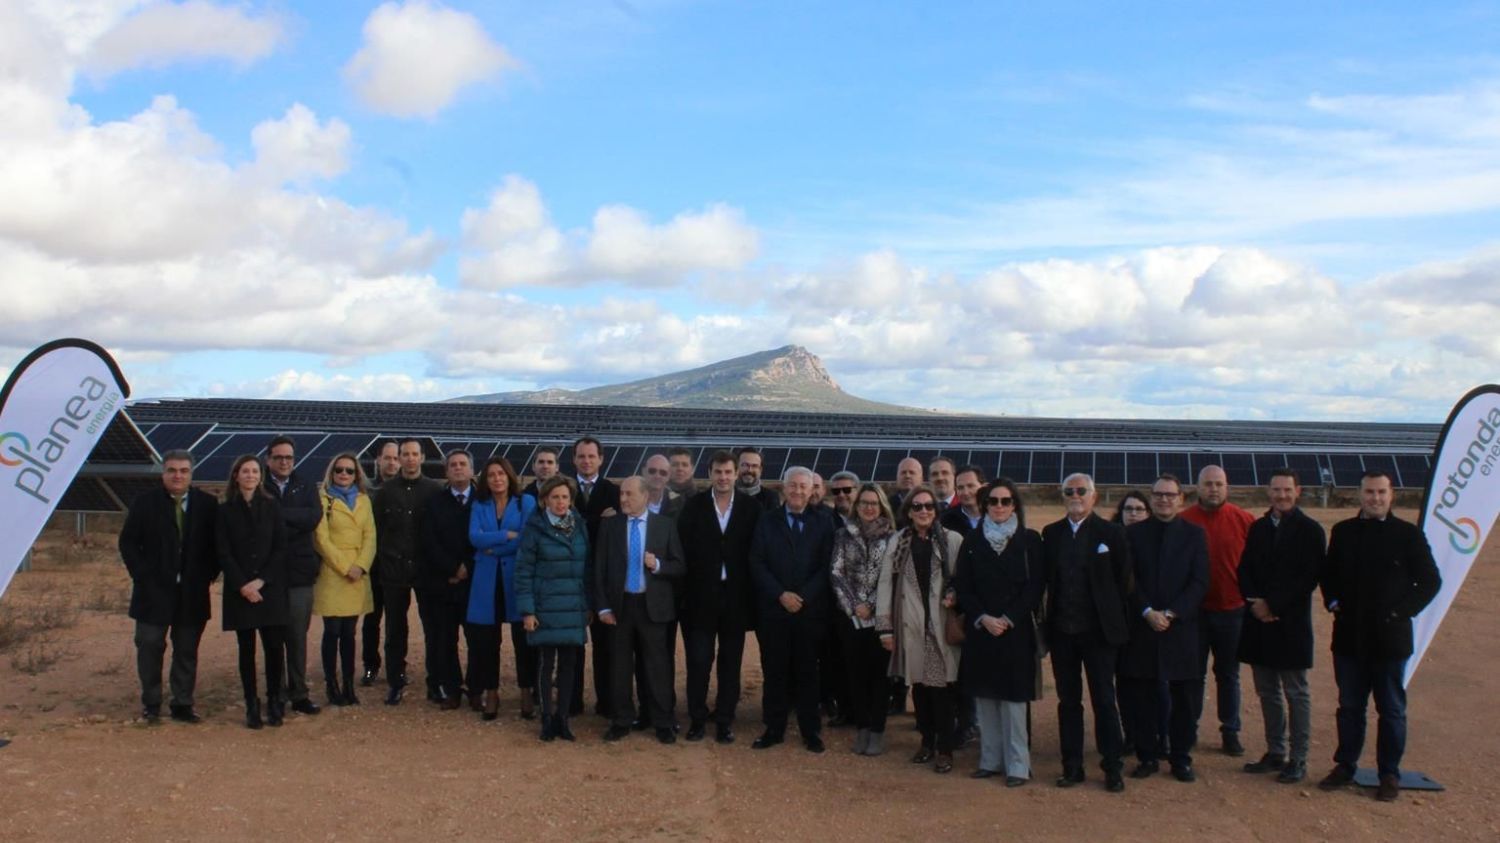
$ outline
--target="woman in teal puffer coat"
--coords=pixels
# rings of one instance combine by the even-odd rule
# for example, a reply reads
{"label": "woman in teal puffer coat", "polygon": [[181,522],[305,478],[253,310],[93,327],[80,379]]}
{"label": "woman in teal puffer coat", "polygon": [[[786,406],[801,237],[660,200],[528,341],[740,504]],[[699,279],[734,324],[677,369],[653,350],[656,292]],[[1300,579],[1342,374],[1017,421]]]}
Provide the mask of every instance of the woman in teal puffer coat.
{"label": "woman in teal puffer coat", "polygon": [[[586,525],[572,508],[573,492],[570,480],[559,476],[548,480],[539,490],[542,506],[533,512],[522,535],[514,578],[517,611],[521,614],[529,643],[539,649],[538,686],[542,703],[541,739],[548,742],[558,737],[574,740],[567,721],[579,651],[585,642],[590,610],[587,585],[590,554]],[[554,706],[551,692],[555,679],[558,697]]]}

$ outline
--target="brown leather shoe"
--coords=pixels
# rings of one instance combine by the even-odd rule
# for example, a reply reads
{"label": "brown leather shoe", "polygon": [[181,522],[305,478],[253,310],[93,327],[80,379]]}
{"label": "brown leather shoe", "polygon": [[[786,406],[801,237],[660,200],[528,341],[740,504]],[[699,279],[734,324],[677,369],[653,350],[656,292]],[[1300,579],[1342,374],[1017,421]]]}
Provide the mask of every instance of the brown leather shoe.
{"label": "brown leather shoe", "polygon": [[1379,776],[1379,783],[1375,795],[1376,800],[1384,802],[1393,802],[1398,798],[1400,791],[1399,776],[1387,774]]}

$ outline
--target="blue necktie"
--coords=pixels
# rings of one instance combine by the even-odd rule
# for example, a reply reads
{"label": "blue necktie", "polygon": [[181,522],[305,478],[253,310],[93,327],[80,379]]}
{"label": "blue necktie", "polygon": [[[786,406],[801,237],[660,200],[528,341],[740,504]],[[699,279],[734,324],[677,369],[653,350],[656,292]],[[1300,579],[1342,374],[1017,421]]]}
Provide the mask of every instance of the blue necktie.
{"label": "blue necktie", "polygon": [[626,591],[633,593],[639,593],[645,591],[643,559],[643,540],[642,529],[643,519],[637,518],[631,518],[630,525],[628,551],[628,561]]}

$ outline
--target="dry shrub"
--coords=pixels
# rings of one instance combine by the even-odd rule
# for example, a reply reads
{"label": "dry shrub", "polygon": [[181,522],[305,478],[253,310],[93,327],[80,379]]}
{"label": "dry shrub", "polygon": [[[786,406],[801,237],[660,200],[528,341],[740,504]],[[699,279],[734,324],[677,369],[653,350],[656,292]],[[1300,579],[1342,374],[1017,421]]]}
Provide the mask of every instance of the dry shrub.
{"label": "dry shrub", "polygon": [[99,582],[85,595],[81,604],[81,608],[93,611],[121,614],[128,612],[130,601],[130,589],[112,581],[110,582]]}
{"label": "dry shrub", "polygon": [[80,612],[79,607],[70,601],[64,595],[53,594],[34,598],[19,605],[9,604],[0,607],[0,653],[28,643],[39,636],[43,639],[48,638],[48,633],[60,629],[71,627],[77,623]]}
{"label": "dry shrub", "polygon": [[34,676],[47,671],[64,659],[71,657],[72,653],[64,646],[60,645],[49,635],[43,634],[30,639],[26,644],[11,655],[10,662],[12,668],[21,673]]}

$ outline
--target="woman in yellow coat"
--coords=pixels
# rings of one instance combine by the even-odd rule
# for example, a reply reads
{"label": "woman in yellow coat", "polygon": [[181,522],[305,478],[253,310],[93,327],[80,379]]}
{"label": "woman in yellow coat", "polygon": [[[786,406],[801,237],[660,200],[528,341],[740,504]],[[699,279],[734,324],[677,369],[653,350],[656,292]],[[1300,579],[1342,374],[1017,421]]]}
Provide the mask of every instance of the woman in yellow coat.
{"label": "woman in yellow coat", "polygon": [[[324,618],[322,657],[329,704],[338,706],[359,704],[354,689],[356,627],[359,617],[374,610],[369,574],[376,550],[376,530],[366,478],[355,455],[345,451],[330,462],[320,495],[324,512],[315,532],[315,544],[322,563],[314,588],[314,612]],[[342,684],[336,679],[335,657],[342,661]]]}

